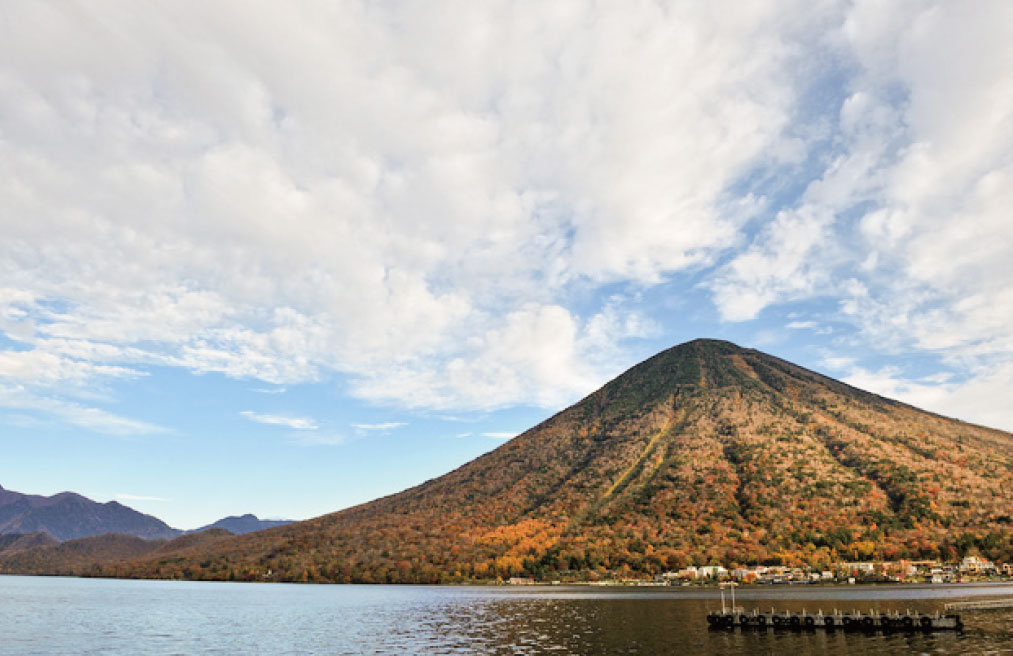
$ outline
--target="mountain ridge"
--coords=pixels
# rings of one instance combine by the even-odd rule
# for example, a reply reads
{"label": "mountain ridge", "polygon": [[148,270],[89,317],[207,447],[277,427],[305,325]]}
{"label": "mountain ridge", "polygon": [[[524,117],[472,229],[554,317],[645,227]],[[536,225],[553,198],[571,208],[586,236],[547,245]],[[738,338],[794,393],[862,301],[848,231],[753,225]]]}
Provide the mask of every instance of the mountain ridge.
{"label": "mountain ridge", "polygon": [[73,492],[62,492],[49,496],[19,493],[0,487],[0,534],[27,533],[43,531],[60,541],[109,532],[127,533],[148,539],[169,538],[177,536],[180,532],[154,517],[137,511],[114,501],[99,503]]}
{"label": "mountain ridge", "polygon": [[25,535],[43,532],[60,542],[111,533],[129,535],[148,540],[171,539],[187,534],[216,529],[224,529],[233,534],[241,534],[289,524],[292,520],[263,520],[251,514],[229,516],[202,527],[186,531],[174,528],[156,517],[135,510],[116,501],[97,502],[75,492],[65,491],[48,496],[22,493],[0,487],[0,535]]}

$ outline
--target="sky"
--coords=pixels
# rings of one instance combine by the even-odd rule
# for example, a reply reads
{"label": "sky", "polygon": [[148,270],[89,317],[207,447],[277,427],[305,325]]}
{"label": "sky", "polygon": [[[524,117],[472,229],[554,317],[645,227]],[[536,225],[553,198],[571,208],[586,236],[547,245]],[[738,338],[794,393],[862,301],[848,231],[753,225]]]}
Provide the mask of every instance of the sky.
{"label": "sky", "polygon": [[115,500],[188,529],[236,513],[301,520],[390,494],[452,470],[557,412],[655,352],[698,337],[724,338],[943,415],[1013,431],[1013,21],[1013,3],[908,1],[586,2],[331,2],[23,2],[0,5],[0,486],[37,495],[72,490],[101,501]]}

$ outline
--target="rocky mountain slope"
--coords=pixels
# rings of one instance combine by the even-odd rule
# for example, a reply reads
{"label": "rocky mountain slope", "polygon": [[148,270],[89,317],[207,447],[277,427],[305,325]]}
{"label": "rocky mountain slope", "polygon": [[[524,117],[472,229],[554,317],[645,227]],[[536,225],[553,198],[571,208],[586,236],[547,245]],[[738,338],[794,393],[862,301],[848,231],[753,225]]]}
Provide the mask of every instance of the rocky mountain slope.
{"label": "rocky mountain slope", "polygon": [[[480,580],[517,576],[564,580],[649,575],[690,564],[808,563],[821,568],[836,560],[955,557],[972,552],[1003,559],[1013,559],[1013,435],[938,416],[860,390],[757,351],[714,340],[698,340],[669,349],[636,366],[591,395],[493,451],[445,475],[398,494],[312,520],[214,542],[158,558],[144,557],[88,565],[90,574],[208,579],[422,582]],[[30,550],[14,566],[0,556],[0,571],[26,571]]]}

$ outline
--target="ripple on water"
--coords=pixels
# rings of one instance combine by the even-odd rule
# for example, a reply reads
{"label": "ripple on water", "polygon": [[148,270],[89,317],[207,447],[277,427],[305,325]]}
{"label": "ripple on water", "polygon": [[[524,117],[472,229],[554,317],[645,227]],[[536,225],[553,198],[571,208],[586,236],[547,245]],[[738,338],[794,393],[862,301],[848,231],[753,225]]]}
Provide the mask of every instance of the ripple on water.
{"label": "ripple on water", "polygon": [[[0,577],[0,643],[4,654],[196,654],[269,653],[290,654],[536,654],[545,652],[583,654],[744,654],[767,653],[824,654],[1013,654],[1013,611],[991,611],[965,615],[965,633],[881,634],[709,631],[703,618],[716,604],[716,594],[707,591],[646,593],[597,589],[543,588],[520,591],[501,588],[460,588],[198,583]],[[936,610],[956,592],[981,593],[981,589],[949,588],[942,593],[906,588],[870,590],[821,588],[793,596],[791,591],[752,591],[739,595],[745,604],[801,610],[825,607]]]}

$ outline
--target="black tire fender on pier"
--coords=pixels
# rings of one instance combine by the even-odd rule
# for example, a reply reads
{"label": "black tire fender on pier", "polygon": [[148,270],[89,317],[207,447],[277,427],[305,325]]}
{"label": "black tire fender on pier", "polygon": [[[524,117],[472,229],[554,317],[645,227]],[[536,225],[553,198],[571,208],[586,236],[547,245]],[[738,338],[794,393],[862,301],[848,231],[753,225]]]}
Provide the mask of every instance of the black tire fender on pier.
{"label": "black tire fender on pier", "polygon": [[872,617],[864,617],[861,621],[863,627],[870,628],[870,627],[874,626],[874,621]]}
{"label": "black tire fender on pier", "polygon": [[772,619],[772,621],[775,626],[779,626],[783,624],[784,620],[784,618],[778,615],[775,615]]}
{"label": "black tire fender on pier", "polygon": [[765,626],[766,624],[766,617],[763,615],[758,615],[756,618],[756,623],[760,626]]}
{"label": "black tire fender on pier", "polygon": [[750,623],[750,617],[744,614],[739,615],[739,621],[740,625],[746,625]]}
{"label": "black tire fender on pier", "polygon": [[792,616],[789,620],[790,625],[793,627],[799,627],[801,624],[801,620],[800,618],[796,616]]}
{"label": "black tire fender on pier", "polygon": [[880,616],[880,626],[883,627],[888,628],[892,626],[893,622],[891,618],[887,616]]}
{"label": "black tire fender on pier", "polygon": [[901,621],[902,625],[907,628],[913,627],[914,621],[912,617],[906,615]]}
{"label": "black tire fender on pier", "polygon": [[931,618],[927,616],[922,616],[920,620],[920,624],[922,628],[931,628],[932,624]]}
{"label": "black tire fender on pier", "polygon": [[814,618],[810,616],[806,616],[803,621],[806,627],[814,627],[815,625],[815,620]]}
{"label": "black tire fender on pier", "polygon": [[835,625],[835,621],[834,617],[830,616],[824,616],[824,626],[828,627],[832,627]]}
{"label": "black tire fender on pier", "polygon": [[852,625],[853,621],[851,617],[847,616],[845,616],[842,621],[843,626],[845,627],[849,627]]}

